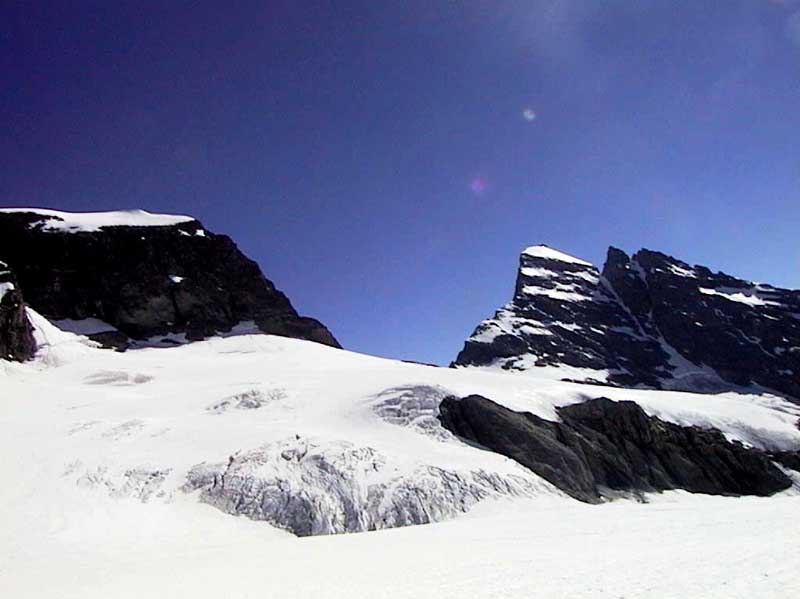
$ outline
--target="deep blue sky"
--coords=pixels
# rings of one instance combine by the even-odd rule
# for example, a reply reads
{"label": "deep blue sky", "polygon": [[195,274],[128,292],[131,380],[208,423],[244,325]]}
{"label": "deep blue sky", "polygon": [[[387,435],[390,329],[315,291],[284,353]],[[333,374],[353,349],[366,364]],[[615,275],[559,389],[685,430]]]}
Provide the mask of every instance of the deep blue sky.
{"label": "deep blue sky", "polygon": [[494,2],[476,0],[183,2],[46,1],[0,4],[0,204],[84,211],[126,208],[193,214],[213,231],[230,234],[303,313],[322,319],[348,348],[379,355],[448,363],[476,324],[511,297],[519,250],[542,242],[599,263],[610,243],[631,251],[643,246],[747,278],[800,288],[800,3],[796,0],[526,0]]}

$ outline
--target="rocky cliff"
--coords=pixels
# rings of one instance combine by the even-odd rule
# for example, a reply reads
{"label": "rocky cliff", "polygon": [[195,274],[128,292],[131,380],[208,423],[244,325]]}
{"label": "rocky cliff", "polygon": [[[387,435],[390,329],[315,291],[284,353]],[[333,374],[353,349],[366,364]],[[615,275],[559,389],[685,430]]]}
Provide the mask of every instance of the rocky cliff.
{"label": "rocky cliff", "polygon": [[25,314],[23,297],[17,283],[9,266],[0,260],[0,359],[8,359],[18,361],[23,361],[32,357],[36,348],[31,326]]}
{"label": "rocky cliff", "polygon": [[338,347],[336,339],[320,321],[299,315],[288,300],[237,247],[229,237],[207,231],[200,222],[189,217],[156,215],[141,211],[83,214],[38,210],[16,209],[0,211],[0,258],[11,266],[27,303],[61,328],[88,335],[106,345],[123,348],[144,344],[171,343],[203,339],[208,336],[233,332],[260,332],[310,340]]}
{"label": "rocky cliff", "polygon": [[513,371],[558,365],[563,377],[621,385],[708,391],[751,386],[768,388],[798,400],[800,396],[800,291],[775,288],[766,284],[756,284],[699,266],[693,266],[659,252],[642,250],[630,257],[612,246],[602,272],[589,263],[542,245],[523,251],[513,300],[475,330],[453,364],[457,366],[494,366]]}

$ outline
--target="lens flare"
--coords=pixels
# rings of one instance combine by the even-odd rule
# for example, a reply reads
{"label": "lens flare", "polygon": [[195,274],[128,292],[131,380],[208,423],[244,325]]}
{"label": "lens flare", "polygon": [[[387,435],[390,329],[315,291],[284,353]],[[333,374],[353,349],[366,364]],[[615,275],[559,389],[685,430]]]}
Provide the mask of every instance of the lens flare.
{"label": "lens flare", "polygon": [[477,195],[481,195],[486,191],[487,187],[487,183],[484,178],[479,176],[473,179],[470,184],[470,190]]}

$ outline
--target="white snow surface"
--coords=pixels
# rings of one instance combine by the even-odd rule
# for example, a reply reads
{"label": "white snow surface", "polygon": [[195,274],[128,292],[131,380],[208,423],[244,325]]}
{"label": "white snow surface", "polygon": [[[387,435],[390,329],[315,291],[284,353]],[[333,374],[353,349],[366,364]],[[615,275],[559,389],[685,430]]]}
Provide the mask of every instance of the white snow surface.
{"label": "white snow surface", "polygon": [[[676,423],[718,427],[729,437],[755,446],[778,449],[800,448],[799,407],[774,396],[725,393],[716,395],[617,389],[561,382],[559,369],[537,369],[522,376],[488,370],[438,368],[366,356],[303,341],[263,335],[239,335],[164,349],[152,348],[119,353],[101,349],[84,337],[62,331],[30,311],[40,349],[33,363],[0,362],[0,532],[0,588],[5,596],[17,598],[232,597],[600,597],[788,597],[800,592],[796,572],[800,564],[800,501],[796,489],[768,499],[703,497],[680,492],[650,496],[648,505],[622,500],[599,506],[581,505],[511,460],[455,440],[436,420],[438,402],[446,395],[481,394],[509,407],[555,420],[555,408],[598,396],[635,401],[648,413]],[[199,466],[210,471],[234,460],[247,476],[271,477],[276,470],[323,502],[332,500],[324,488],[340,470],[358,493],[374,487],[383,493],[369,516],[390,513],[412,488],[437,496],[443,480],[464,482],[463,507],[430,516],[441,523],[356,534],[298,538],[263,521],[232,516],[199,501],[198,493],[184,490],[188,472]],[[326,466],[319,471],[306,459],[301,470],[291,467],[308,456]],[[335,512],[332,520],[319,522],[321,532],[336,530]]]}
{"label": "white snow surface", "polygon": [[481,323],[470,338],[471,341],[490,343],[497,337],[504,334],[514,336],[520,333],[531,335],[539,335],[550,336],[554,334],[548,329],[546,324],[527,318],[521,318],[515,314],[513,305],[509,304],[497,311],[494,317]]}
{"label": "white snow surface", "polygon": [[174,215],[150,213],[143,210],[134,210],[78,213],[36,208],[1,208],[0,212],[7,213],[33,213],[43,216],[40,222],[44,222],[43,230],[48,231],[71,232],[95,232],[104,227],[123,226],[141,227],[156,226],[168,226],[196,220],[192,217],[183,215]]}
{"label": "white snow surface", "polygon": [[107,332],[112,332],[117,331],[116,327],[100,319],[90,317],[83,319],[65,319],[51,321],[56,327],[64,331],[74,333],[80,335],[89,335]]}
{"label": "white snow surface", "polygon": [[668,267],[671,272],[676,275],[685,277],[690,278],[697,278],[697,275],[694,269],[682,267],[676,264],[669,264]]}
{"label": "white snow surface", "polygon": [[522,294],[531,295],[546,296],[556,300],[570,302],[588,301],[592,299],[591,296],[579,292],[579,289],[571,285],[556,285],[555,288],[547,288],[543,287],[526,285],[522,289]]}
{"label": "white snow surface", "polygon": [[544,278],[557,278],[562,274],[549,269],[538,267],[523,267],[519,270],[523,276],[531,277]]}
{"label": "white snow surface", "polygon": [[597,506],[547,501],[501,502],[484,505],[466,518],[431,525],[350,535],[294,538],[244,519],[232,519],[183,498],[171,504],[124,505],[107,501],[97,504],[91,527],[77,529],[72,522],[53,523],[52,544],[37,547],[35,554],[15,553],[5,561],[0,580],[6,595],[15,599],[172,599],[176,598],[285,599],[462,599],[466,597],[497,599],[564,598],[769,599],[796,597],[800,591],[797,568],[800,563],[800,526],[797,519],[798,497],[750,498],[698,497],[683,493],[668,493],[651,504],[613,503]]}
{"label": "white snow surface", "polygon": [[594,267],[591,263],[549,247],[545,245],[527,247],[522,253],[531,257],[557,261],[585,266]]}
{"label": "white snow surface", "polygon": [[711,295],[721,297],[727,300],[748,305],[753,307],[770,306],[780,306],[780,303],[767,300],[760,296],[756,289],[748,289],[724,287],[715,289],[702,287],[698,290],[705,295]]}
{"label": "white snow surface", "polygon": [[0,282],[0,302],[6,294],[14,290],[15,288],[14,284],[9,282]]}

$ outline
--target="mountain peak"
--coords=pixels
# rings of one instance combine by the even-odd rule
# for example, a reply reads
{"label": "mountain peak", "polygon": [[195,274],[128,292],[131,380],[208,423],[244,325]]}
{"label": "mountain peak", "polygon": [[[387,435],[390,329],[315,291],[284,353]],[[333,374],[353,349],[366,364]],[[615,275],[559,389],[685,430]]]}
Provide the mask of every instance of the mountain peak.
{"label": "mountain peak", "polygon": [[262,273],[257,264],[245,256],[229,237],[209,232],[191,216],[154,214],[140,210],[87,213],[72,213],[41,209],[17,208],[0,210],[0,257],[13,270],[27,304],[63,329],[89,336],[105,345],[120,348],[181,343],[244,330],[306,339],[337,347],[338,341],[319,321],[299,315],[286,297]]}
{"label": "mountain peak", "polygon": [[526,249],[521,258],[514,298],[491,318],[481,323],[466,343],[453,365],[489,367],[520,371],[551,366],[555,376],[621,385],[713,391],[741,387],[764,387],[800,400],[800,292],[755,284],[685,262],[654,250],[642,249],[630,256],[612,245],[601,275],[591,264],[542,245]]}
{"label": "mountain peak", "polygon": [[573,264],[578,264],[584,266],[593,266],[591,263],[581,259],[552,248],[546,245],[542,244],[541,245],[531,246],[524,249],[522,255],[527,257],[545,260],[561,262]]}

